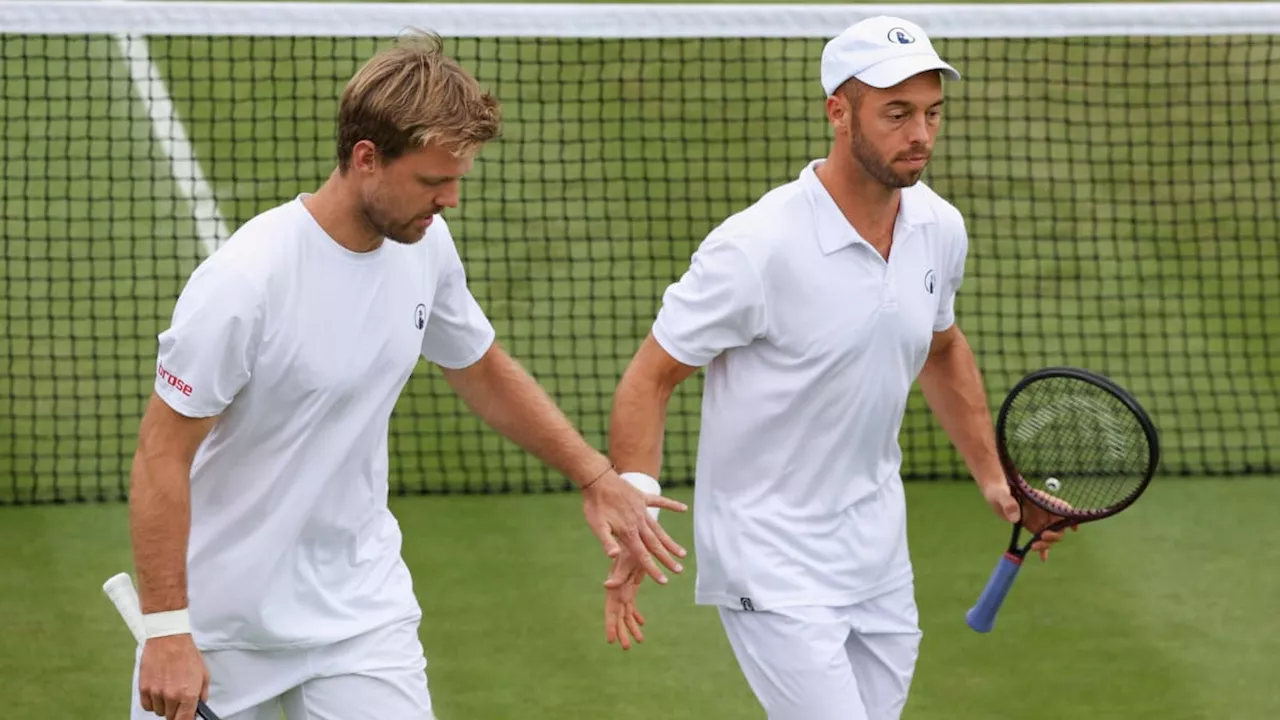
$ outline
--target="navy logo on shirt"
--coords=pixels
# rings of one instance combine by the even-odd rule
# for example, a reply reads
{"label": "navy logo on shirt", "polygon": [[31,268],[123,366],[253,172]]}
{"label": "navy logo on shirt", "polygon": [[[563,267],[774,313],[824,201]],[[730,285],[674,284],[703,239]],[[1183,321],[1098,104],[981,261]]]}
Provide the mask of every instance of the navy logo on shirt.
{"label": "navy logo on shirt", "polygon": [[926,272],[924,279],[924,286],[928,293],[933,295],[936,287],[936,275],[935,270],[931,269]]}
{"label": "navy logo on shirt", "polygon": [[905,45],[914,43],[916,39],[904,29],[900,27],[895,27],[888,32],[888,39],[892,42]]}
{"label": "navy logo on shirt", "polygon": [[415,316],[414,320],[415,326],[418,330],[422,330],[425,326],[426,321],[425,304],[419,303],[415,310]]}

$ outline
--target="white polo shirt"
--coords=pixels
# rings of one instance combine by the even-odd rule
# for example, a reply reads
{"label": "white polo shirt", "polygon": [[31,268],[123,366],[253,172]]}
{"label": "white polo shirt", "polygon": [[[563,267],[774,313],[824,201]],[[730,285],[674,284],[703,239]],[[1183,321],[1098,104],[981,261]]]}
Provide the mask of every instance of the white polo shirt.
{"label": "white polo shirt", "polygon": [[968,240],[961,213],[922,183],[904,189],[888,262],[854,231],[814,173],[821,160],[810,162],[796,180],[774,189],[715,229],[699,246],[685,275],[666,290],[653,330],[656,340],[679,362],[706,368],[696,475],[694,515],[698,603],[762,610],[784,606],[853,604],[912,582],[912,570],[908,554],[898,435],[910,389],[927,357],[933,334],[954,324],[953,300],[962,280]]}
{"label": "white polo shirt", "polygon": [[188,558],[188,582],[193,635],[200,649],[261,649],[312,646],[334,642],[420,613],[401,553],[401,529],[388,508],[388,421],[394,405],[420,357],[454,369],[477,361],[492,344],[495,332],[468,289],[463,268],[446,223],[437,215],[422,241],[410,246],[388,241],[370,253],[351,253],[328,236],[302,204],[301,197],[252,218],[194,271],[177,301],[170,327],[160,335],[155,391],[175,410],[190,417],[220,416],[195,457],[191,474],[191,528]]}

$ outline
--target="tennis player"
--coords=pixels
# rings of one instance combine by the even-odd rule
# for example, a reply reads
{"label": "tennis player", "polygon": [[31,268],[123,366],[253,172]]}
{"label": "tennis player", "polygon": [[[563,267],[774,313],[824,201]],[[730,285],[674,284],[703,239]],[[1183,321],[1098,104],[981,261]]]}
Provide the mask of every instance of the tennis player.
{"label": "tennis player", "polygon": [[[987,503],[1007,522],[1020,516],[996,455],[992,422],[975,356],[955,320],[954,300],[964,275],[968,240],[961,212],[920,181],[934,148],[942,117],[944,79],[959,80],[959,73],[939,57],[922,28],[899,18],[876,17],[855,24],[825,45],[820,80],[834,137],[832,151],[715,228],[696,250],[686,273],[666,290],[655,323],[616,388],[610,454],[624,475],[657,482],[667,401],[677,384],[706,367],[694,504],[697,603],[716,606],[734,653],[756,697],[772,720],[888,720],[899,717],[906,701],[921,639],[908,546],[898,435],[911,387],[918,376],[926,401],[965,461]],[[644,568],[626,554],[616,561],[606,584],[606,632],[609,642],[642,640],[634,601]],[[1028,524],[1038,531],[1049,519],[1043,511],[1028,509]],[[1035,546],[1043,557],[1062,534],[1053,533]]]}
{"label": "tennis player", "polygon": [[[482,146],[500,133],[499,105],[429,35],[385,51],[370,59],[348,83],[339,103],[337,167],[322,187],[255,216],[194,271],[176,303],[171,325],[160,335],[155,390],[143,417],[131,478],[131,529],[136,572],[148,636],[135,667],[132,717],[192,718],[197,696],[230,720],[328,720],[429,720],[433,715],[418,631],[421,614],[401,551],[402,530],[387,507],[389,413],[421,356],[439,366],[450,385],[476,415],[582,487],[585,519],[607,553],[650,553],[678,573],[681,550],[646,510],[650,506],[679,510],[682,504],[638,491],[615,474],[608,459],[585,442],[533,379],[496,344],[494,329],[468,289],[464,269],[441,211],[459,204],[459,185]],[[657,581],[666,582],[655,561],[650,567]]]}

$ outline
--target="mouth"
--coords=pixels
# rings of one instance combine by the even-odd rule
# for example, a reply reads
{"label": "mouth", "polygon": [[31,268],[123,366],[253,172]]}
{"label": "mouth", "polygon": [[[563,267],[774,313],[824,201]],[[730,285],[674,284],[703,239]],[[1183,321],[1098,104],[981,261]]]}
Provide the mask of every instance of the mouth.
{"label": "mouth", "polygon": [[925,155],[911,155],[901,158],[900,162],[905,163],[911,167],[916,168],[921,168],[925,166],[929,160],[929,156]]}

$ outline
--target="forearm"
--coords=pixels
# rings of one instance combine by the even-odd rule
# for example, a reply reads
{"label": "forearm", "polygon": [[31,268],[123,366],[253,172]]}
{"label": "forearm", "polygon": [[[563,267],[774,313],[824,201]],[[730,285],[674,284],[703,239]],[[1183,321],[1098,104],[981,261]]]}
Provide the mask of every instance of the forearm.
{"label": "forearm", "polygon": [[920,383],[927,403],[979,484],[1003,481],[1003,472],[997,455],[994,431],[981,375],[971,348],[962,334],[958,334],[945,349],[930,357],[920,375]]}
{"label": "forearm", "polygon": [[129,511],[134,562],[142,611],[148,613],[186,608],[188,603],[187,591],[186,560],[190,527],[189,466],[171,455],[151,454],[141,447],[135,456],[131,472]]}
{"label": "forearm", "polygon": [[609,468],[609,460],[585,441],[550,397],[529,373],[496,344],[477,364],[461,370],[444,369],[444,376],[455,392],[472,411],[496,431],[568,478],[578,486],[591,482]]}
{"label": "forearm", "polygon": [[666,415],[672,389],[652,378],[644,377],[637,373],[626,373],[622,379],[615,393],[610,429],[610,456],[620,472],[640,472],[655,478],[659,477],[662,464],[662,452]]}

